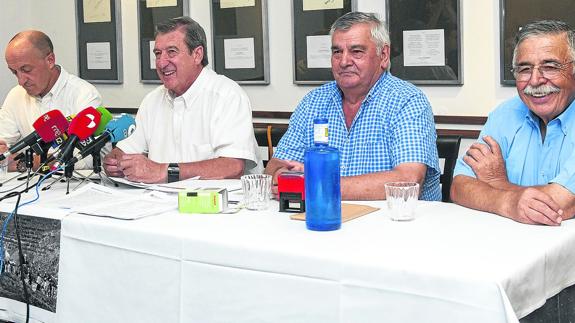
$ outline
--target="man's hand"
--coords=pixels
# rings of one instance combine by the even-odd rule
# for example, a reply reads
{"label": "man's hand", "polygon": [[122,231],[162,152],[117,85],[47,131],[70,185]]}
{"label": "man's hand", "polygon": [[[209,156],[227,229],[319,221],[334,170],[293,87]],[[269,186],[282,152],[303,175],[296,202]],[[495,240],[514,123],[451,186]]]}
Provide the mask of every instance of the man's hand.
{"label": "man's hand", "polygon": [[8,151],[9,148],[5,140],[0,139],[0,154],[4,153],[4,152]]}
{"label": "man's hand", "polygon": [[508,181],[505,164],[500,148],[497,142],[490,136],[482,137],[487,144],[487,145],[480,143],[474,143],[471,145],[463,159],[473,170],[479,180],[489,184],[498,183],[508,183]]}
{"label": "man's hand", "polygon": [[114,148],[110,153],[105,156],[103,164],[105,173],[111,177],[124,177],[124,173],[122,171],[118,166],[118,161],[121,156],[125,154],[123,151],[118,148]]}
{"label": "man's hand", "polygon": [[117,166],[128,180],[136,182],[151,183],[162,183],[167,181],[167,170],[168,164],[157,163],[149,159],[145,156],[141,154],[124,154],[117,159]]}
{"label": "man's hand", "polygon": [[274,196],[278,199],[278,192],[277,181],[279,174],[289,171],[299,171],[303,172],[304,170],[304,164],[296,161],[284,160],[275,159],[278,161],[283,165],[275,171],[272,177],[272,192]]}
{"label": "man's hand", "polygon": [[507,191],[505,200],[508,201],[507,209],[505,213],[514,220],[522,223],[533,224],[560,225],[563,219],[564,211],[560,208],[559,204],[555,202],[551,196],[536,188],[530,187],[520,190]]}

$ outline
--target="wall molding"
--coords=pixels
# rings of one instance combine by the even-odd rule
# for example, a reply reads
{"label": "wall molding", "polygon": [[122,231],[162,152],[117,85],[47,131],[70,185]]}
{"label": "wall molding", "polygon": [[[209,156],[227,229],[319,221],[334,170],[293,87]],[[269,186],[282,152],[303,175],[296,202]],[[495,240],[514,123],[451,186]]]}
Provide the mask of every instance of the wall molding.
{"label": "wall molding", "polygon": [[[461,125],[484,125],[488,117],[466,116],[440,116],[434,116],[434,120],[436,124]],[[453,135],[460,136],[467,139],[477,139],[481,131],[477,130],[449,129],[437,129],[437,135]],[[262,111],[252,111],[252,118],[271,119],[289,119],[292,113],[290,112]],[[277,127],[285,127],[285,124],[279,123],[262,123],[254,122],[254,127],[264,127],[268,124]]]}
{"label": "wall molding", "polygon": [[[470,116],[456,116],[438,115],[434,116],[435,124],[458,125],[484,125],[488,117]],[[480,131],[476,130],[450,129],[437,129],[438,135],[456,135],[468,139],[474,139],[478,138]],[[270,111],[252,111],[252,118],[267,119],[290,119],[292,112]],[[122,113],[137,114],[137,108],[108,108],[113,113]],[[254,127],[265,127],[267,124],[278,127],[286,127],[286,123],[268,123],[254,122]]]}

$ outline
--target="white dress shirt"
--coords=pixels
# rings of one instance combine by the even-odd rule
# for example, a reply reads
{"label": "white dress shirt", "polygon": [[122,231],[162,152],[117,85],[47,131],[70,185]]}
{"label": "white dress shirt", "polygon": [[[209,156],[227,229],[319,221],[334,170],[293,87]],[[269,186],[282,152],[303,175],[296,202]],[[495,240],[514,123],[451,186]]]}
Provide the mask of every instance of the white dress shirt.
{"label": "white dress shirt", "polygon": [[237,158],[246,160],[246,173],[261,172],[262,167],[257,155],[257,143],[254,136],[250,100],[238,84],[224,76],[217,74],[209,68],[204,68],[197,79],[183,95],[175,97],[162,85],[146,95],[140,106],[136,118],[136,130],[131,136],[118,143],[117,147],[128,153],[146,153],[151,160],[161,163],[182,163],[199,161],[223,157]]}
{"label": "white dress shirt", "polygon": [[75,114],[89,106],[98,107],[103,103],[100,95],[96,88],[91,84],[75,76],[70,74],[63,68],[60,67],[60,73],[59,78],[47,94],[42,97],[31,96],[19,85],[10,90],[0,111],[0,139],[4,140],[10,145],[34,131],[32,125],[42,114],[55,109],[59,110],[66,116]]}
{"label": "white dress shirt", "polygon": [[[56,82],[47,94],[42,97],[30,96],[23,87],[19,85],[11,89],[6,98],[0,111],[0,139],[5,140],[9,146],[13,144],[34,131],[33,124],[40,116],[49,111],[56,109],[61,111],[64,116],[69,116],[75,114],[89,106],[98,107],[103,103],[100,95],[96,88],[91,84],[71,74],[69,74],[64,68],[60,67],[60,74]],[[89,158],[77,164],[77,168],[87,168],[91,167],[91,159]]]}

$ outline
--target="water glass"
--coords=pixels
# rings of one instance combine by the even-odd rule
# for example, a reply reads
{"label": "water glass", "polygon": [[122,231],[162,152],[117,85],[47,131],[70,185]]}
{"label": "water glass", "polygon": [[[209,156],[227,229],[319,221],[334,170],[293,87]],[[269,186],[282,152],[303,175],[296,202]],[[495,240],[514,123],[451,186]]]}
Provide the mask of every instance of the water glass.
{"label": "water glass", "polygon": [[5,160],[0,161],[0,180],[3,180],[7,178],[8,166],[8,159],[3,159]]}
{"label": "water glass", "polygon": [[243,190],[244,198],[244,207],[250,210],[262,210],[267,208],[270,199],[271,193],[271,186],[272,178],[270,175],[262,174],[253,174],[249,175],[245,175],[241,177],[241,181]]}
{"label": "water glass", "polygon": [[385,184],[385,189],[388,208],[390,212],[390,218],[395,221],[408,221],[414,219],[415,208],[419,194],[419,184],[414,182],[391,182]]}

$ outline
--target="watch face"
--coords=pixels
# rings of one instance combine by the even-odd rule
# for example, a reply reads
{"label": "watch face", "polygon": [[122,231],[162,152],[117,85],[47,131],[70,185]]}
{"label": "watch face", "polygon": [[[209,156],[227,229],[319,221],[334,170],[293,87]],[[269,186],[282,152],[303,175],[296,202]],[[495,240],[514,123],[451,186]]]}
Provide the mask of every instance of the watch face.
{"label": "watch face", "polygon": [[168,182],[174,182],[179,181],[179,173],[180,173],[178,164],[171,164],[173,163],[169,164],[167,171],[168,177]]}

